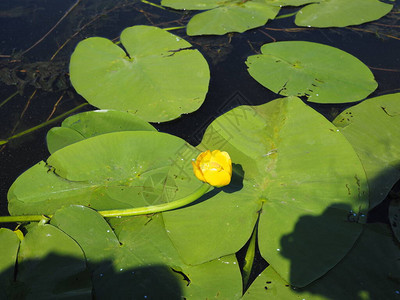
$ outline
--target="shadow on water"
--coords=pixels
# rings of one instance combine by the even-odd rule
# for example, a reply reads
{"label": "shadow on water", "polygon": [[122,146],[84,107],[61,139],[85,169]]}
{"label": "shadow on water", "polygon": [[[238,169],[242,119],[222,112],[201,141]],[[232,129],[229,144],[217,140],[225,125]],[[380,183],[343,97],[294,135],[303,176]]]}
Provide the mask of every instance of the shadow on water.
{"label": "shadow on water", "polygon": [[[387,224],[378,223],[363,225],[363,230],[353,246],[349,241],[341,250],[340,257],[343,256],[333,268],[329,270],[318,279],[304,287],[299,288],[287,285],[280,290],[290,288],[301,299],[308,299],[313,296],[318,298],[335,300],[340,299],[361,299],[365,300],[382,299],[397,299],[400,295],[400,250],[398,241],[394,241]],[[306,216],[300,218],[293,232],[282,238],[282,255],[291,260],[290,281],[302,281],[301,277],[310,271],[307,265],[307,261],[310,257],[303,258],[306,253],[299,253],[299,245],[320,238],[312,229],[319,223],[324,222],[330,209],[329,207],[320,217]],[[329,255],[334,256],[334,251],[342,241],[341,234],[348,234],[340,230],[340,226],[332,226],[332,230],[338,230],[337,234],[333,233],[331,242],[319,245],[320,249],[316,250],[314,260],[320,261],[322,266]]]}
{"label": "shadow on water", "polygon": [[[293,231],[281,238],[281,255],[290,260],[290,282],[294,283],[293,291],[298,292],[300,298],[306,294],[320,295],[327,299],[398,299],[400,295],[400,243],[396,241],[388,225],[387,212],[382,212],[385,216],[384,223],[372,223],[370,218],[365,211],[357,211],[348,205],[338,203],[327,207],[321,215],[317,216],[305,215],[299,218]],[[375,187],[387,177],[389,171],[383,171],[380,175],[369,181],[369,187]],[[321,273],[314,273],[316,280],[310,284],[302,278],[313,272],[313,268]],[[313,244],[312,253],[301,252],[305,244]],[[388,202],[390,197],[387,197],[384,201]]]}
{"label": "shadow on water", "polygon": [[165,265],[154,265],[134,268],[126,270],[115,270],[110,260],[92,264],[86,269],[86,261],[72,257],[51,254],[40,260],[28,260],[9,268],[0,274],[0,299],[100,299],[183,299],[179,276],[183,277]]}
{"label": "shadow on water", "polygon": [[[281,238],[281,252],[282,256],[290,260],[290,282],[297,286],[295,290],[301,291],[315,291],[307,285],[311,276],[318,278],[322,276],[338,263],[349,251],[352,247],[353,243],[358,239],[363,226],[357,222],[354,214],[350,206],[341,204],[329,206],[320,216],[305,215],[299,218],[293,232]],[[347,293],[354,293],[354,297],[349,297],[349,299],[357,299],[358,290],[348,290]],[[313,245],[312,250],[304,247],[304,245]],[[319,291],[326,296],[324,291]]]}

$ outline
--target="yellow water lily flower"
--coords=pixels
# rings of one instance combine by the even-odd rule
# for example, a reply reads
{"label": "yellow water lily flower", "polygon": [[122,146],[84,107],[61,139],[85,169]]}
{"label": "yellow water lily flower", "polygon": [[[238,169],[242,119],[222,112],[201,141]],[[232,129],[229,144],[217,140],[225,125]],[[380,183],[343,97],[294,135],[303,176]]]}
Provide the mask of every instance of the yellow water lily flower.
{"label": "yellow water lily flower", "polygon": [[220,187],[228,185],[230,183],[232,175],[232,164],[231,159],[228,153],[224,151],[216,150],[212,151],[208,150],[207,151],[200,153],[196,160],[197,161],[192,161],[193,168],[195,176],[200,180],[209,184],[216,187]]}

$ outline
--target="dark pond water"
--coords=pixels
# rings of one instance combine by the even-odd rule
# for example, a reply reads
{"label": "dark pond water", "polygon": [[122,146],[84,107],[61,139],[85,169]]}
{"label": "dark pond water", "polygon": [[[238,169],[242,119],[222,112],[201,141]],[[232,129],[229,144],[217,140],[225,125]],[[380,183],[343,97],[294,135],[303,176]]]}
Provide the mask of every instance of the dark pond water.
{"label": "dark pond water", "polygon": [[[4,139],[40,124],[86,102],[71,88],[68,77],[68,62],[73,49],[80,40],[92,36],[100,36],[116,40],[123,29],[137,24],[154,25],[164,28],[185,25],[190,17],[190,13],[164,10],[137,1],[125,0],[66,0],[62,1],[46,0],[1,0],[0,5],[0,106],[0,139]],[[211,81],[206,101],[198,111],[171,122],[155,125],[159,130],[179,136],[194,144],[199,142],[206,127],[217,116],[241,104],[259,104],[268,102],[278,97],[253,80],[246,70],[245,61],[247,57],[256,53],[263,44],[275,41],[299,40],[318,42],[339,48],[357,57],[372,69],[379,86],[371,97],[400,91],[400,60],[399,5],[397,4],[392,12],[378,21],[355,27],[332,29],[299,28],[294,25],[293,18],[274,20],[263,27],[240,34],[231,34],[220,36],[187,37],[184,29],[172,31],[193,44],[206,58],[211,68]],[[61,123],[56,122],[51,125],[11,141],[0,148],[0,211],[2,215],[7,214],[7,190],[16,178],[35,163],[48,157],[45,138],[48,129]],[[331,120],[342,110],[354,104],[337,105],[308,104]],[[389,199],[370,213],[369,221],[388,222],[387,211]],[[72,10],[42,41],[41,39],[65,14],[73,6]],[[10,101],[2,105],[3,101],[15,94]],[[79,111],[94,109],[87,106]],[[290,13],[288,9],[281,14]]]}

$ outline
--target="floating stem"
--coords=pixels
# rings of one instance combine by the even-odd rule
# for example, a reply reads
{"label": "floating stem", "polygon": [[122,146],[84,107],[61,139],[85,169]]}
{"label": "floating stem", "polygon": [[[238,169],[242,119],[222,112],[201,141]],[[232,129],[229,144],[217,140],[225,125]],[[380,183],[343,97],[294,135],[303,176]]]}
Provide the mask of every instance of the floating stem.
{"label": "floating stem", "polygon": [[153,3],[149,1],[143,0],[141,0],[141,2],[147,4],[161,9],[166,10],[166,8],[160,5]]}
{"label": "floating stem", "polygon": [[0,103],[0,107],[2,107],[4,105],[15,96],[18,94],[18,91],[16,92],[11,95],[6,99],[2,102]]}
{"label": "floating stem", "polygon": [[281,15],[275,18],[276,19],[281,19],[290,17],[295,15],[299,12],[297,11],[295,12],[283,15]]}
{"label": "floating stem", "polygon": [[[150,214],[167,211],[179,208],[191,203],[198,199],[202,196],[209,190],[210,186],[209,184],[203,184],[195,191],[191,194],[183,198],[171,202],[150,206],[136,208],[112,210],[98,211],[98,213],[104,217],[114,217],[133,216]],[[52,218],[52,215],[24,215],[22,216],[0,216],[0,223],[23,222],[31,222],[40,221],[48,218]]]}
{"label": "floating stem", "polygon": [[175,26],[177,27],[173,27],[163,28],[164,30],[169,31],[181,29],[185,28],[187,26]]}
{"label": "floating stem", "polygon": [[189,204],[198,199],[208,191],[211,186],[207,184],[203,184],[202,186],[193,193],[185,197],[178,200],[153,206],[149,206],[137,208],[116,210],[98,211],[104,217],[134,216],[139,215],[151,214],[170,210],[182,207]]}
{"label": "floating stem", "polygon": [[40,124],[34,127],[28,129],[24,131],[14,135],[10,137],[5,140],[1,140],[0,143],[0,145],[8,143],[11,140],[30,133],[48,125],[57,121],[63,118],[77,110],[87,105],[88,105],[88,103],[84,103],[80,105],[56,117]]}

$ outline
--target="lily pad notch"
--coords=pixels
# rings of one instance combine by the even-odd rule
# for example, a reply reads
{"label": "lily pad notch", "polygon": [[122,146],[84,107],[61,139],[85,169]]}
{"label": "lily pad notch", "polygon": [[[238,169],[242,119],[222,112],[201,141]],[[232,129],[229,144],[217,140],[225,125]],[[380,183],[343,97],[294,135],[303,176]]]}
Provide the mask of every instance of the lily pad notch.
{"label": "lily pad notch", "polygon": [[70,67],[70,75],[72,84],[78,93],[84,97],[90,104],[101,109],[110,109],[127,111],[149,122],[162,122],[172,120],[198,109],[204,101],[207,93],[210,76],[209,68],[205,59],[198,50],[192,48],[191,44],[179,37],[157,27],[140,25],[127,28],[121,33],[120,40],[123,48],[115,44],[109,39],[98,37],[91,37],[80,42],[71,56]]}

